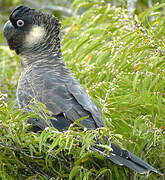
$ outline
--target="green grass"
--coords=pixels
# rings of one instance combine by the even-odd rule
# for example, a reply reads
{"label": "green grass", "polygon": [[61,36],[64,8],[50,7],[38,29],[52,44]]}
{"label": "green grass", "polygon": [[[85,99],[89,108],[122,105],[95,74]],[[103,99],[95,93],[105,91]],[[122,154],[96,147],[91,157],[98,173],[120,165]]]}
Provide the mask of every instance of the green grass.
{"label": "green grass", "polygon": [[[165,33],[164,29],[165,19],[163,15],[164,11],[164,4],[154,7],[153,10],[157,15],[157,19],[152,22],[148,20],[153,11],[147,11],[141,16],[133,18],[128,17],[125,8],[115,8],[103,3],[89,1],[76,0],[74,5],[77,7],[84,7],[88,10],[81,15],[64,19],[62,23],[63,25],[63,56],[68,66],[88,92],[91,97],[102,111],[104,116],[106,127],[102,130],[110,139],[113,138],[122,147],[130,150],[162,172],[165,167],[164,158],[165,160],[165,140],[163,132],[165,124],[165,41]],[[158,179],[159,175],[152,173],[145,175],[139,175],[125,168],[115,165],[97,153],[90,150],[90,145],[92,145],[92,138],[98,134],[97,130],[90,132],[85,131],[83,132],[75,131],[72,126],[67,132],[59,132],[54,129],[46,130],[39,134],[31,133],[27,132],[28,126],[26,122],[29,117],[34,115],[29,114],[22,116],[21,113],[13,103],[15,97],[16,87],[20,72],[20,67],[19,58],[5,46],[1,46],[0,49],[0,93],[1,91],[0,101],[0,179],[48,179],[53,176],[56,179],[118,179]],[[79,146],[79,142],[82,142],[82,147]]]}

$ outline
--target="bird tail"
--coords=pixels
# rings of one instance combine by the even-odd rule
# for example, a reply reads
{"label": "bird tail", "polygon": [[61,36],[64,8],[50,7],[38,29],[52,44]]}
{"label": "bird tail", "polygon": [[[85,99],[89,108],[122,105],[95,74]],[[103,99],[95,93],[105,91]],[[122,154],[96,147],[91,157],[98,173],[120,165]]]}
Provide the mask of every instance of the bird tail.
{"label": "bird tail", "polygon": [[99,152],[101,155],[105,156],[109,159],[116,164],[120,165],[124,165],[129,168],[136,171],[137,172],[141,174],[145,173],[149,171],[152,171],[160,175],[164,175],[163,174],[147,163],[145,162],[141,159],[132,153],[130,151],[121,149],[118,145],[111,143],[111,152],[110,150],[109,154],[104,153],[104,148],[101,147],[101,148],[97,146],[93,147],[92,146],[92,150]]}

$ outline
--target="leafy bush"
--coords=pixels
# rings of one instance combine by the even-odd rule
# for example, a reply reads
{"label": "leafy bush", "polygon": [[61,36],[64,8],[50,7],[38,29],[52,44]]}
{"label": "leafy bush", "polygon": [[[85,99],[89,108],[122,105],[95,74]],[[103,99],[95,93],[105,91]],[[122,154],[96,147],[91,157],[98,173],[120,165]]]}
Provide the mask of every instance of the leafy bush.
{"label": "leafy bush", "polygon": [[[157,14],[157,18],[154,22],[150,22],[148,28],[143,27],[137,17],[133,18],[127,15],[127,11],[123,8],[115,8],[99,0],[91,1],[76,0],[73,4],[77,9],[82,8],[88,9],[79,16],[67,18],[62,22],[63,26],[63,56],[69,68],[73,71],[80,82],[87,90],[91,97],[103,112],[106,126],[103,130],[109,137],[115,139],[118,144],[120,140],[123,147],[128,149],[161,171],[164,169],[165,147],[165,141],[163,136],[165,113],[165,85],[165,66],[164,25],[165,20],[158,6],[154,7]],[[29,126],[26,122],[28,118],[35,115],[31,114],[21,115],[22,110],[18,110],[14,103],[17,81],[20,73],[20,69],[19,58],[5,46],[0,46],[1,55],[0,60],[1,64],[0,68],[1,72],[0,77],[1,83],[0,110],[0,179],[123,179],[158,179],[158,175],[151,173],[147,175],[140,175],[123,167],[115,165],[99,154],[90,150],[92,143],[92,139],[98,134],[97,130],[80,132],[71,127],[65,132],[59,132],[53,128],[47,129],[40,133],[36,133],[28,132]],[[142,15],[146,18],[151,14],[147,13]]]}

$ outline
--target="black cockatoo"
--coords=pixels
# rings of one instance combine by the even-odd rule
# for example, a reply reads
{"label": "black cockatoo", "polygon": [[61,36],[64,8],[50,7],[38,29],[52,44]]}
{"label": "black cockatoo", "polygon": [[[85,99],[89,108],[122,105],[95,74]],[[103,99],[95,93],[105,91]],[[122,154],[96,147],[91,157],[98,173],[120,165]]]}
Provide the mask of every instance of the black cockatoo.
{"label": "black cockatoo", "polygon": [[[95,104],[90,98],[85,90],[67,67],[64,62],[62,57],[60,41],[60,23],[54,16],[42,13],[20,4],[11,14],[9,20],[5,25],[4,30],[4,35],[6,38],[10,49],[14,50],[21,58],[22,72],[19,81],[17,91],[17,99],[19,107],[25,109],[25,113],[28,112],[33,111],[33,106],[29,106],[34,103],[30,102],[33,99],[44,104],[52,117],[52,118],[47,121],[41,118],[31,118],[28,122],[32,124],[38,130],[42,130],[48,127],[53,126],[61,131],[66,129],[75,121],[81,118],[86,117],[79,123],[88,129],[96,129],[104,126],[102,119],[102,114]],[[152,171],[160,174],[157,170],[127,150],[123,150],[115,144],[111,143],[110,144],[112,150],[109,153],[108,158],[116,164],[123,165],[140,173],[143,173],[148,171]],[[41,110],[40,114],[43,114]],[[100,151],[102,150],[98,149],[96,150]]]}

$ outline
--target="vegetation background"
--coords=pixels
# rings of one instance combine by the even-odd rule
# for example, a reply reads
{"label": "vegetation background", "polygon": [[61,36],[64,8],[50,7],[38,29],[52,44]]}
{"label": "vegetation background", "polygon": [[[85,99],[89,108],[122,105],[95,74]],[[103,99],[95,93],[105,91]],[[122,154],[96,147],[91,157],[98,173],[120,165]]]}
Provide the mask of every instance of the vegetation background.
{"label": "vegetation background", "polygon": [[[59,132],[52,128],[37,134],[27,132],[28,126],[26,122],[28,118],[34,114],[21,115],[22,110],[18,110],[15,101],[15,96],[17,84],[21,69],[19,57],[12,51],[10,51],[3,36],[3,26],[12,10],[19,4],[25,4],[30,6],[55,15],[61,19],[62,25],[62,35],[63,53],[64,59],[71,70],[87,90],[89,94],[102,111],[107,120],[105,120],[106,127],[102,131],[122,147],[128,149],[152,165],[163,173],[165,168],[165,85],[165,5],[164,0],[129,0],[125,1],[121,0],[60,0],[50,0],[46,1],[40,0],[35,1],[29,0],[25,1],[19,0],[0,0],[0,108],[0,179],[4,180],[21,179],[76,179],[80,180],[97,179],[112,179],[116,180],[133,179],[161,179],[165,178],[153,173],[140,175],[126,168],[115,165],[99,154],[90,150],[92,143],[92,138],[99,132],[95,131],[85,132],[74,131],[72,126],[67,132]],[[78,145],[81,141],[81,147]]]}

